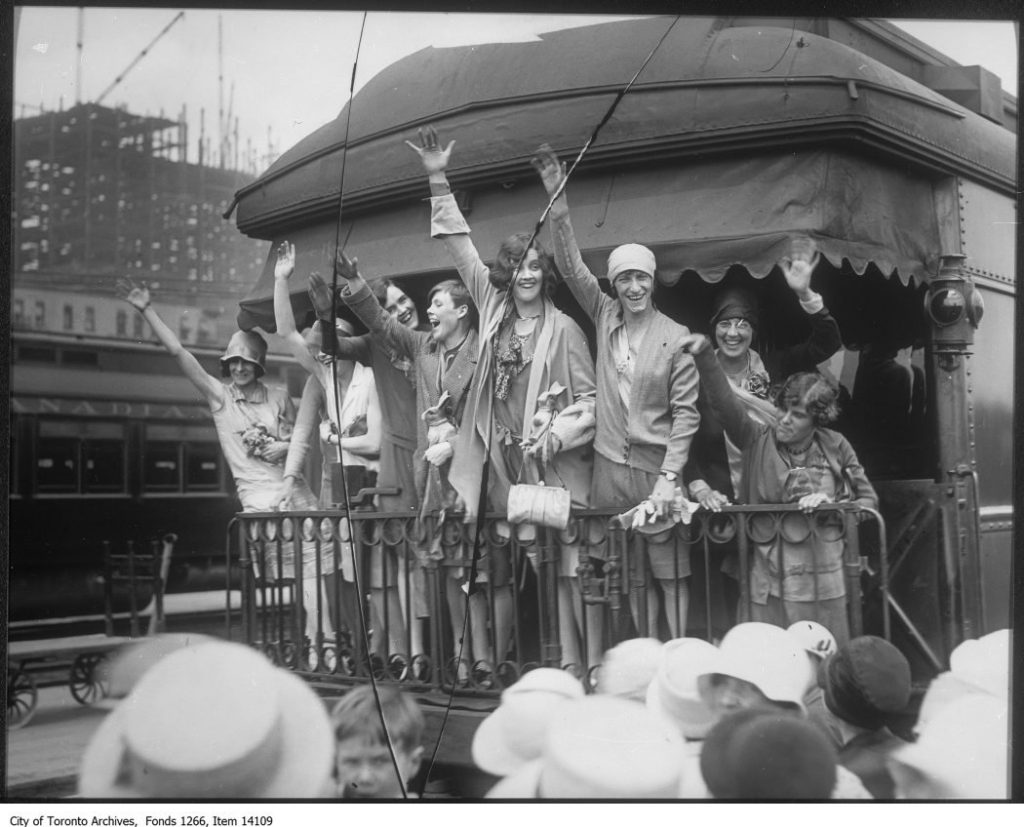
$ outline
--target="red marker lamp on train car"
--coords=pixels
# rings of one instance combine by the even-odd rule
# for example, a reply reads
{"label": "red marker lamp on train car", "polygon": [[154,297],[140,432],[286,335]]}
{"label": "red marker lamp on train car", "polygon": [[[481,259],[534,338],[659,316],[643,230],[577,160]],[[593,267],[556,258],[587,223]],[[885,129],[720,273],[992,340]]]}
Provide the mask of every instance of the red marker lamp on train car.
{"label": "red marker lamp on train car", "polygon": [[933,324],[933,338],[936,352],[953,357],[947,361],[947,371],[956,366],[956,356],[967,353],[973,342],[973,330],[977,328],[984,313],[984,303],[981,295],[970,280],[963,275],[962,267],[965,256],[958,254],[942,256],[939,274],[929,282],[929,288],[924,300],[925,310]]}

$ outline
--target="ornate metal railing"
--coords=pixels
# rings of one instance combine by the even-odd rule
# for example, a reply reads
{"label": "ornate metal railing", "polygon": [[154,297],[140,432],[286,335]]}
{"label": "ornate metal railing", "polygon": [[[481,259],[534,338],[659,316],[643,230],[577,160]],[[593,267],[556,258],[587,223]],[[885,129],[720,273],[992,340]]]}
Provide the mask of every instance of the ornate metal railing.
{"label": "ornate metal railing", "polygon": [[[473,599],[467,593],[475,526],[454,519],[354,510],[349,519],[340,511],[240,513],[227,551],[229,575],[239,568],[242,582],[242,637],[280,664],[322,680],[356,684],[373,677],[414,687],[474,694],[495,694],[537,665],[563,667],[592,680],[599,653],[629,636],[669,637],[685,628],[685,634],[715,640],[734,622],[752,618],[751,570],[755,556],[773,549],[778,556],[777,588],[784,594],[787,550],[806,543],[842,543],[842,576],[850,635],[873,633],[889,638],[885,525],[877,511],[841,504],[825,506],[807,516],[794,506],[730,506],[717,513],[697,511],[689,524],[679,523],[653,535],[623,527],[615,509],[578,511],[564,531],[526,526],[512,527],[497,513],[485,518]],[[670,581],[688,575],[688,599],[663,600],[658,616],[648,610],[661,589],[648,562],[652,544],[673,549],[659,574]],[[722,561],[731,558],[736,596],[723,595]],[[409,621],[410,612],[423,626],[422,645],[417,648]],[[811,565],[812,601],[816,603],[819,574]],[[509,627],[507,642],[495,640],[496,631]],[[471,623],[463,620],[467,605],[473,605]]]}

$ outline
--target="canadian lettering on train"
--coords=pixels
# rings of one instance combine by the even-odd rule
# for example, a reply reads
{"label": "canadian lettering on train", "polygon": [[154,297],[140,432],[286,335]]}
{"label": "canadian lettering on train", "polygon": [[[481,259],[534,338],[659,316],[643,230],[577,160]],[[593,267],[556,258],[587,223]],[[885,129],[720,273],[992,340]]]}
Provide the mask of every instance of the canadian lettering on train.
{"label": "canadian lettering on train", "polygon": [[208,410],[199,406],[154,403],[148,402],[132,402],[108,400],[82,400],[36,397],[13,397],[12,402],[12,411],[17,414],[56,414],[95,417],[128,417],[189,420],[205,420],[211,418]]}

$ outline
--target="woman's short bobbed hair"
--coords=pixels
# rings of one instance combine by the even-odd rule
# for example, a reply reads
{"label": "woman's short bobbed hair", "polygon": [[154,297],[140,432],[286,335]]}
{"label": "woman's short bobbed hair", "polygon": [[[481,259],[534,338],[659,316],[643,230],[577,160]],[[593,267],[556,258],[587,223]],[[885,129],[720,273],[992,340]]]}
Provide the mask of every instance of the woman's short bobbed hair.
{"label": "woman's short bobbed hair", "polygon": [[838,388],[821,373],[815,371],[793,374],[786,380],[776,394],[775,406],[784,411],[796,405],[803,405],[811,415],[816,426],[823,427],[832,423],[839,417]]}
{"label": "woman's short bobbed hair", "polygon": [[[516,233],[503,241],[495,258],[494,266],[489,270],[489,280],[492,286],[501,291],[506,291],[509,287],[517,264],[525,255],[531,236],[526,233]],[[544,295],[551,296],[560,278],[552,255],[535,239],[531,246],[537,253],[543,277]]]}

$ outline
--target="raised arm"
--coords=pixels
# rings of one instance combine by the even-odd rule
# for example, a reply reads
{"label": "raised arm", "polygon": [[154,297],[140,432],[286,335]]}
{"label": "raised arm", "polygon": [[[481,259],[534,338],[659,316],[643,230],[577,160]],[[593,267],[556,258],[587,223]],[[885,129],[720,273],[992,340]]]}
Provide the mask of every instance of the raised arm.
{"label": "raised arm", "polygon": [[225,396],[224,386],[220,381],[206,372],[195,357],[185,349],[178,338],[160,317],[152,306],[150,292],[146,284],[136,285],[130,278],[126,277],[117,281],[116,288],[117,294],[135,308],[146,320],[165,349],[175,358],[185,375],[199,391],[212,409],[219,409],[224,402]]}
{"label": "raised arm", "polygon": [[743,448],[753,443],[759,432],[759,426],[748,415],[744,406],[735,395],[707,337],[701,334],[690,334],[683,337],[680,343],[682,349],[691,354],[698,373],[701,385],[704,388],[713,413],[720,422],[727,435],[737,447]]}
{"label": "raised arm", "polygon": [[410,330],[391,317],[375,298],[367,284],[358,273],[357,259],[349,259],[339,250],[337,264],[338,272],[342,279],[341,298],[370,331],[383,335],[400,354],[410,359],[415,359],[420,340],[420,334]]}
{"label": "raised arm", "polygon": [[[337,309],[332,306],[331,288],[319,273],[315,272],[310,274],[308,291],[310,299],[319,320],[325,323],[328,328],[333,326],[333,312]],[[335,355],[340,359],[355,361],[367,366],[371,366],[372,360],[368,335],[356,336],[345,336],[335,335]]]}
{"label": "raised arm", "polygon": [[781,381],[794,372],[814,370],[816,366],[832,357],[842,346],[841,334],[838,324],[826,308],[821,295],[810,288],[811,276],[820,258],[819,252],[804,252],[782,260],[780,265],[787,283],[798,299],[801,307],[808,314],[811,327],[811,332],[807,340],[765,355],[766,365],[773,381]]}
{"label": "raised arm", "polygon": [[[563,278],[584,311],[595,321],[598,317],[602,303],[613,300],[601,290],[598,280],[585,264],[580,253],[569,217],[569,210],[564,188],[560,196],[554,200],[550,214],[553,245],[556,262]],[[545,144],[540,147],[532,160],[532,164],[538,172],[550,199],[558,191],[565,176],[565,168],[549,146]]]}
{"label": "raised arm", "polygon": [[305,464],[314,438],[319,439],[318,427],[321,420],[325,397],[324,388],[315,377],[309,375],[303,390],[284,466],[284,483],[281,500],[289,503],[297,479],[304,479]]}
{"label": "raised arm", "polygon": [[429,126],[418,130],[420,145],[405,141],[410,148],[417,153],[427,174],[431,192],[431,237],[442,239],[463,281],[478,308],[484,307],[488,297],[498,292],[489,281],[489,269],[484,263],[469,236],[470,230],[452,194],[445,172],[449,162],[454,140],[442,149],[435,129]]}
{"label": "raised arm", "polygon": [[295,248],[291,243],[284,241],[277,247],[277,260],[275,266],[274,302],[275,320],[278,334],[285,342],[289,350],[306,371],[315,376],[319,375],[318,363],[308,350],[304,339],[297,330],[290,298],[289,280],[294,271],[295,263]]}

